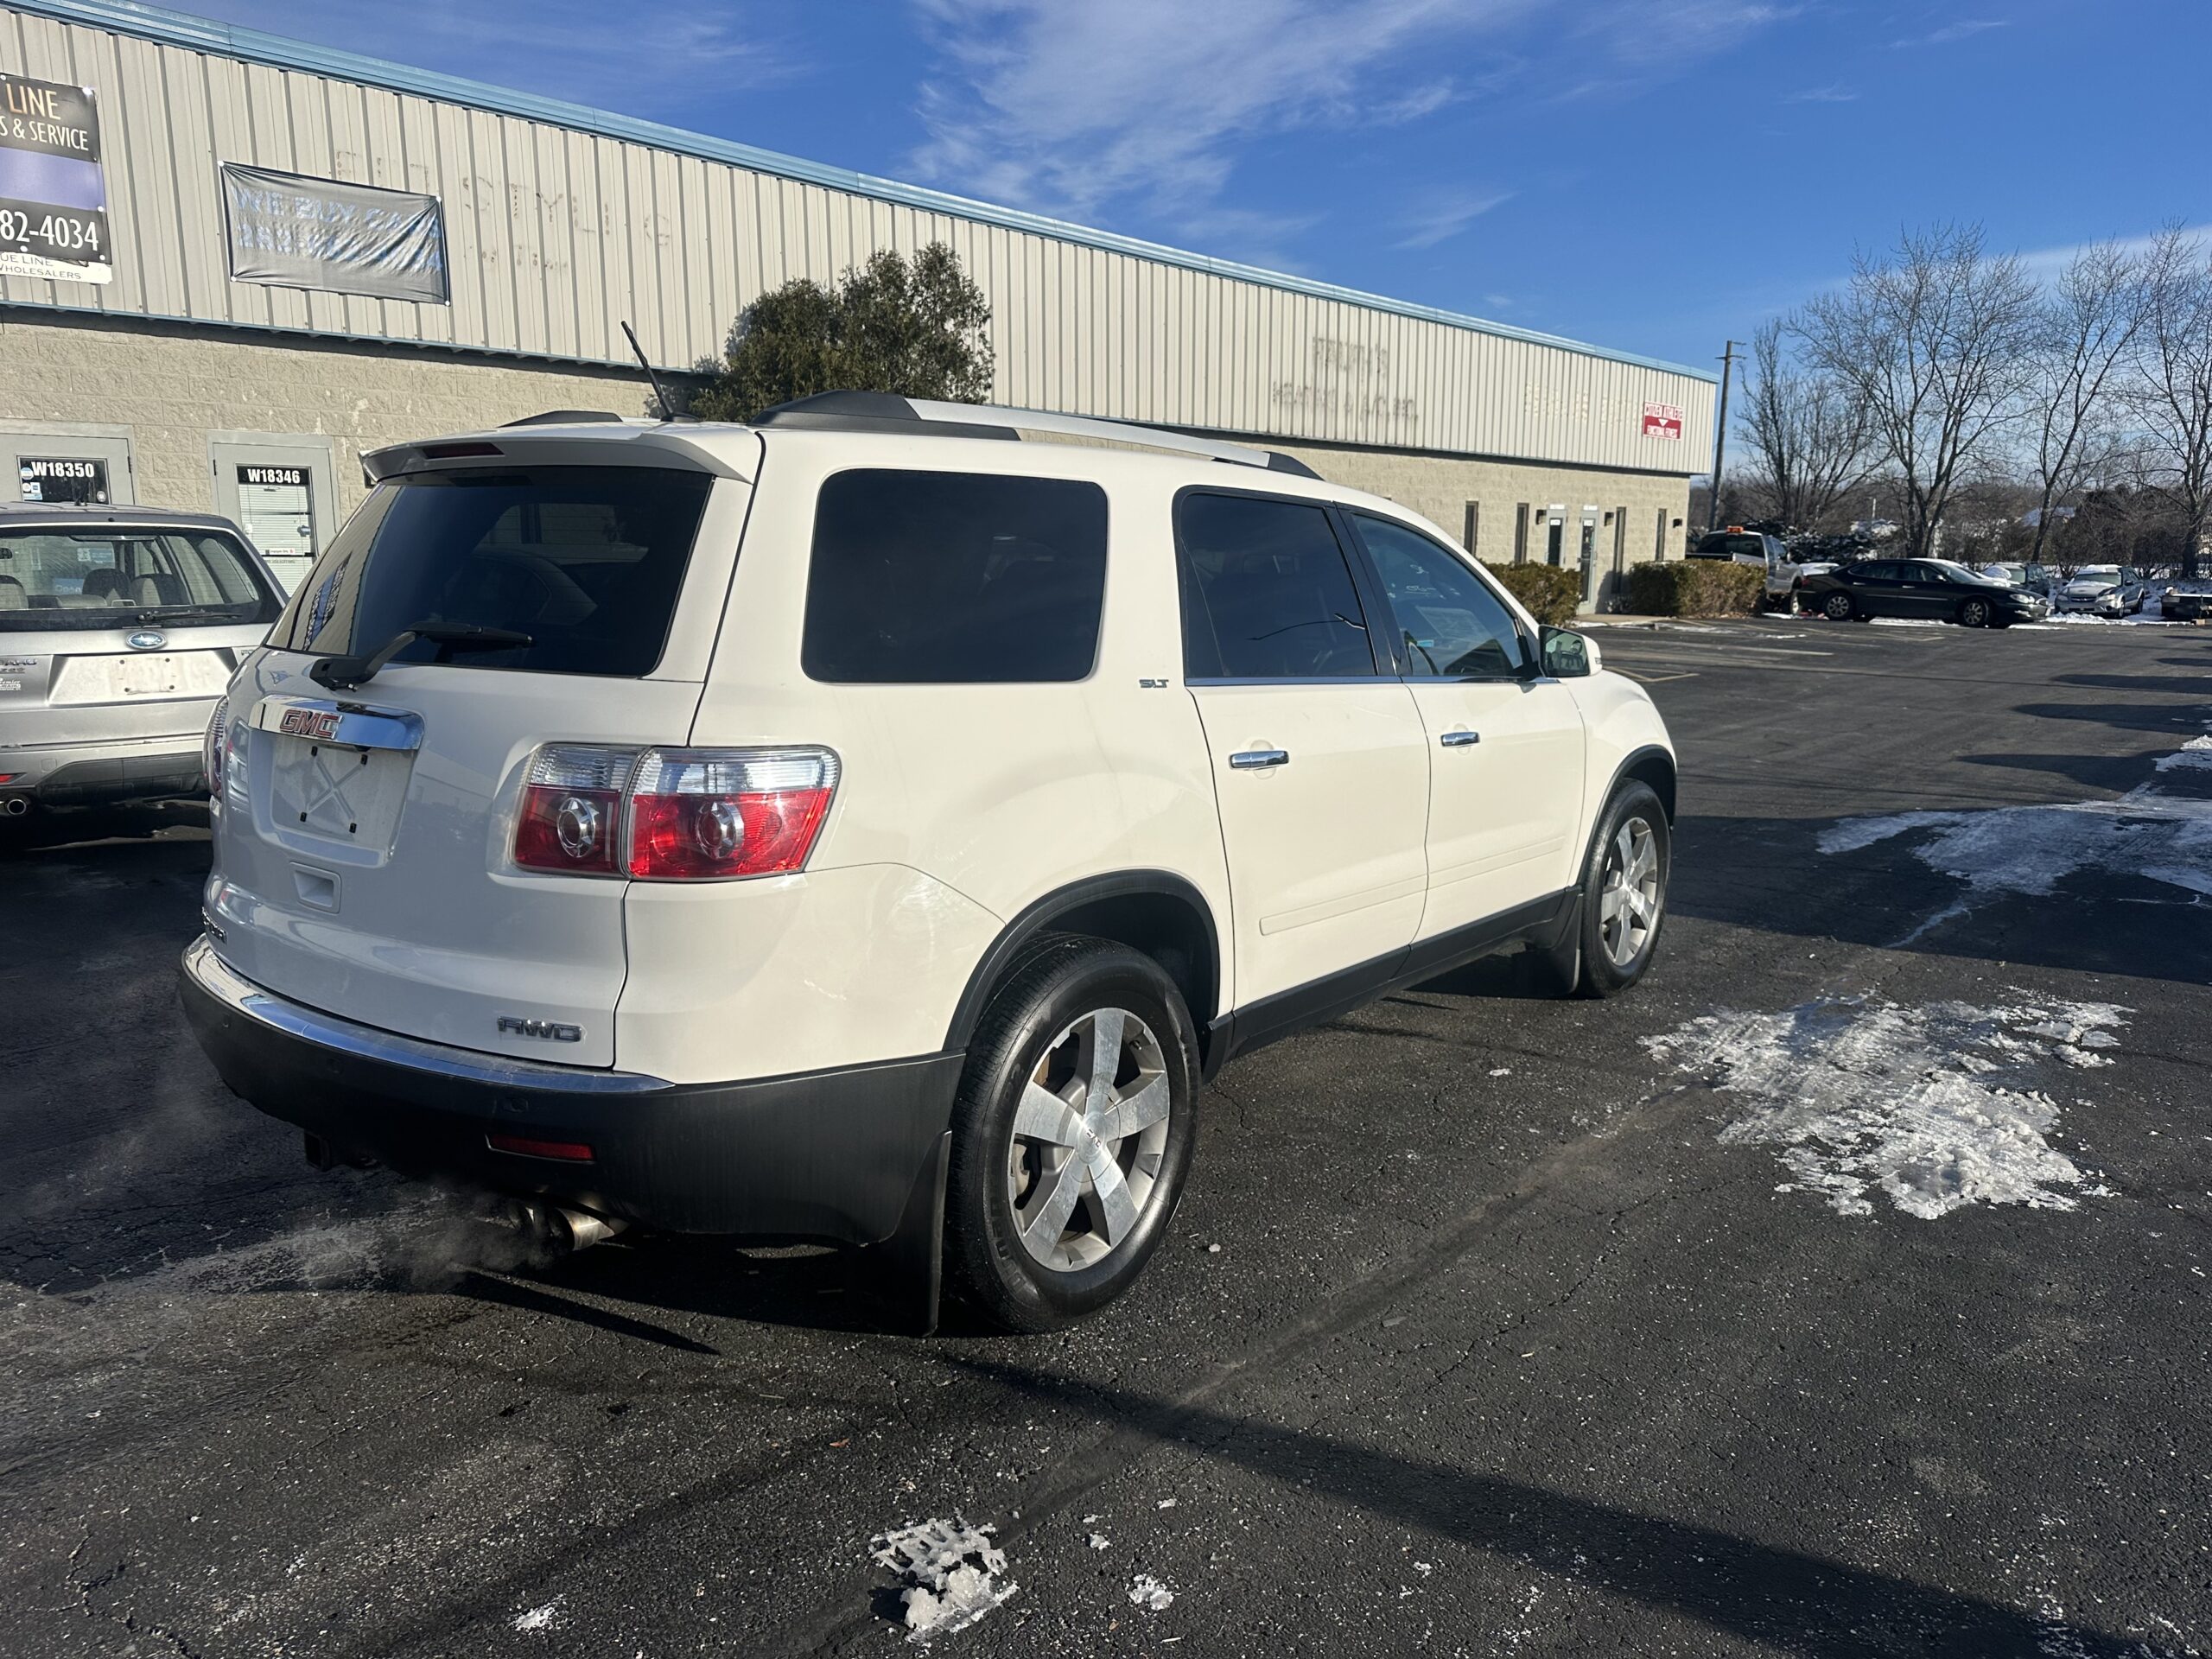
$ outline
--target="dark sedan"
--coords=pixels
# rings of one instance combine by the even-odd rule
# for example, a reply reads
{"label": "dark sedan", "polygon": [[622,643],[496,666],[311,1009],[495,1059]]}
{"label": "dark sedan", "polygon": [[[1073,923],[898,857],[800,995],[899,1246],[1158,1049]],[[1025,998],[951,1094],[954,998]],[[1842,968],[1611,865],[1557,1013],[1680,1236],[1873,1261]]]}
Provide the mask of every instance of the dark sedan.
{"label": "dark sedan", "polygon": [[2188,579],[2175,582],[2167,587],[2160,600],[2160,613],[2164,620],[2193,621],[2212,620],[2212,580]]}
{"label": "dark sedan", "polygon": [[1828,572],[1805,575],[1797,585],[1796,595],[1802,607],[1834,620],[1885,617],[1955,622],[1967,626],[2005,626],[2012,623],[2040,620],[2049,613],[2048,601],[2025,588],[1981,575],[1958,563],[1937,559],[1875,559],[1858,562]]}

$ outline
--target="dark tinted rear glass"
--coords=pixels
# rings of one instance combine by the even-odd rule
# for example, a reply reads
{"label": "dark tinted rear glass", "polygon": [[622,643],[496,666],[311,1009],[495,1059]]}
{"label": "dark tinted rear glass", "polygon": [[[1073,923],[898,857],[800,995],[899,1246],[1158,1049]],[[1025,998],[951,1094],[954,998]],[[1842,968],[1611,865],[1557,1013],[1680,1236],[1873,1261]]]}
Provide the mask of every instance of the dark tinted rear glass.
{"label": "dark tinted rear glass", "polygon": [[1367,634],[1363,611],[1327,512],[1317,505],[1274,499],[1191,493],[1177,504],[1177,528],[1183,587],[1185,673],[1188,677],[1287,678],[1370,677],[1378,672]]}
{"label": "dark tinted rear glass", "polygon": [[813,539],[802,645],[804,671],[816,681],[876,683],[1037,683],[1078,681],[1092,670],[1099,632],[1106,564],[1107,500],[1098,485],[1079,480],[862,468],[834,475],[821,487]]}
{"label": "dark tinted rear glass", "polygon": [[[457,666],[636,677],[649,673],[659,660],[712,480],[679,469],[532,466],[416,474],[381,484],[320,557],[271,639],[279,648],[327,654],[368,654],[419,621],[471,624],[528,633],[530,646],[454,656]],[[416,640],[394,659],[404,664],[436,659],[438,645]]]}

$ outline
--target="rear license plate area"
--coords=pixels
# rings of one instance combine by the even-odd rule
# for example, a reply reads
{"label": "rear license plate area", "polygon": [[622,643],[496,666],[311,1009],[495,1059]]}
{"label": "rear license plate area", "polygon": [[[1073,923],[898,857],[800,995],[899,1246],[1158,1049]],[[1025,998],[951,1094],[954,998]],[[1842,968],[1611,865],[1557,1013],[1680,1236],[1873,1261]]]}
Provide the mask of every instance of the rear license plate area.
{"label": "rear license plate area", "polygon": [[391,850],[404,802],[414,756],[411,751],[360,747],[283,733],[272,733],[270,809],[275,829],[282,834],[356,848],[382,857]]}

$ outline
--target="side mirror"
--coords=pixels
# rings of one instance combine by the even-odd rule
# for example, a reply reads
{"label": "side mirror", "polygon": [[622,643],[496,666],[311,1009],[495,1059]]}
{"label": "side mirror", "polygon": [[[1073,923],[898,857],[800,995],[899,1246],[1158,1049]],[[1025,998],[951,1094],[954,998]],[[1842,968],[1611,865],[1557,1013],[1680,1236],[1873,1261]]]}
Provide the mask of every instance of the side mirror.
{"label": "side mirror", "polygon": [[1540,653],[1543,674],[1554,678],[1584,677],[1598,672],[1601,657],[1595,642],[1581,633],[1548,626],[1542,627],[1540,637]]}

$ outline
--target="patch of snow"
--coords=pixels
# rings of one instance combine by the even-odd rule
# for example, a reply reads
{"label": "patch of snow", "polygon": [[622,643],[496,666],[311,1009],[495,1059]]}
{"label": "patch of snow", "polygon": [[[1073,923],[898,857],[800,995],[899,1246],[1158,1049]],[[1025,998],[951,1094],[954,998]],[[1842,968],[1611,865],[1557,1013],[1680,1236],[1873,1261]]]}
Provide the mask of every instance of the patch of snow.
{"label": "patch of snow", "polygon": [[1094,1532],[1089,1535],[1087,1541],[1088,1547],[1094,1551],[1103,1551],[1110,1548],[1110,1540],[1102,1534]]}
{"label": "patch of snow", "polygon": [[2156,764],[2156,769],[2162,772],[2179,768],[2212,768],[2212,733],[2191,739],[2175,753],[2160,758]]}
{"label": "patch of snow", "polygon": [[565,1597],[556,1597],[552,1601],[519,1614],[512,1623],[512,1629],[518,1633],[539,1633],[558,1629],[562,1622],[561,1609]]}
{"label": "patch of snow", "polygon": [[1488,1076],[1493,1078],[1503,1077],[1511,1075],[1511,1069],[1508,1067],[1499,1067],[1491,1069],[1488,1072]]}
{"label": "patch of snow", "polygon": [[1139,1607],[1155,1613],[1164,1611],[1175,1600],[1175,1592],[1151,1574],[1141,1573],[1135,1577],[1128,1593],[1129,1600]]}
{"label": "patch of snow", "polygon": [[1875,617],[1869,619],[1870,625],[1877,626],[1923,627],[1940,627],[1947,625],[1939,620],[1928,618],[1904,618]]}
{"label": "patch of snow", "polygon": [[1966,810],[1922,810],[1842,820],[1821,833],[1815,844],[1822,854],[1846,854],[1917,830],[1936,831],[1912,849],[1923,863],[1966,882],[1976,895],[2049,896],[2064,878],[2080,870],[2129,872],[2199,894],[2212,895],[2212,801],[2174,797],[2145,786],[2112,801]]}
{"label": "patch of snow", "polygon": [[990,1542],[991,1526],[974,1527],[958,1516],[951,1520],[931,1519],[880,1535],[871,1541],[871,1559],[897,1573],[903,1583],[904,1618],[909,1639],[924,1643],[971,1625],[1016,1593],[1018,1585],[999,1581],[1008,1567],[1004,1554]]}
{"label": "patch of snow", "polygon": [[1179,1500],[1173,1496],[1158,1501],[1156,1507],[1162,1510],[1169,1510],[1177,1507]]}
{"label": "patch of snow", "polygon": [[1984,1007],[1948,1001],[1916,1008],[1859,998],[1825,998],[1778,1013],[1724,1013],[1692,1019],[1673,1032],[1643,1039],[1653,1057],[1749,1103],[1751,1112],[1720,1131],[1722,1143],[1771,1145],[1794,1179],[1777,1191],[1812,1190],[1841,1215],[1871,1215],[1876,1190],[1907,1215],[1931,1220],[1974,1202],[2071,1210],[2084,1173],[2046,1140],[2059,1117],[2050,1096],[2019,1084],[2053,1052],[2076,1064],[2108,1064],[2084,1048],[2109,1046],[2128,1010],[2105,1003],[2044,1003]]}

